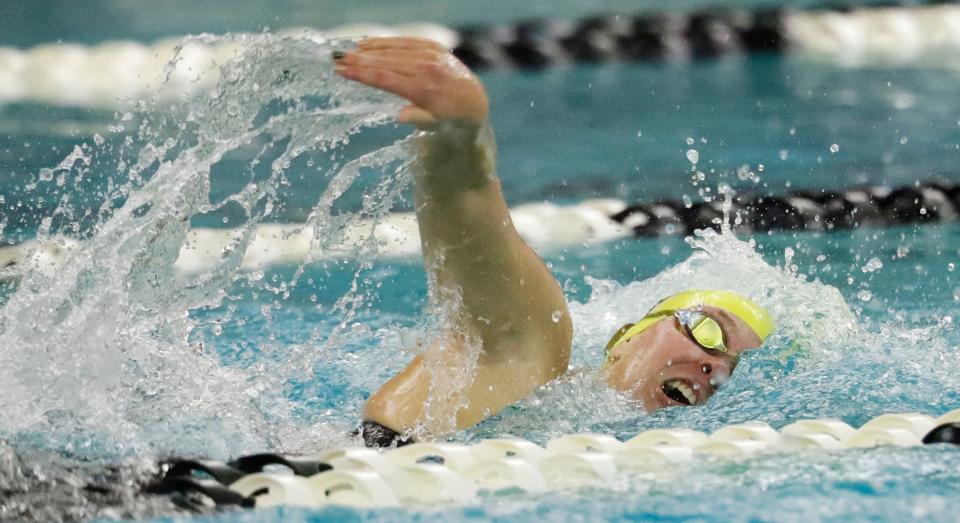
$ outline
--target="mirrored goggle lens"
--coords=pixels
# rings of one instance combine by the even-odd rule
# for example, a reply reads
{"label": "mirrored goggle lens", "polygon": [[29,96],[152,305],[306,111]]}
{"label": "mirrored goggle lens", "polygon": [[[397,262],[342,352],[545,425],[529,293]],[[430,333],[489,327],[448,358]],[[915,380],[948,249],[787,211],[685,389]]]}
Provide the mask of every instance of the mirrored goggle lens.
{"label": "mirrored goggle lens", "polygon": [[687,333],[697,344],[706,349],[722,352],[728,352],[725,342],[723,330],[716,320],[699,312],[682,311],[678,311],[677,318]]}

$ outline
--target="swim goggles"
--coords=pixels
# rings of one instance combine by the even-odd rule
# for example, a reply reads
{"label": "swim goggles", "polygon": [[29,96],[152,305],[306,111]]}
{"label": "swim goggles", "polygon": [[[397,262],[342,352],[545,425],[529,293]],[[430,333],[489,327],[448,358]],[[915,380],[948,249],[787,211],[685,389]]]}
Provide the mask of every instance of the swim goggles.
{"label": "swim goggles", "polygon": [[713,290],[691,290],[672,295],[662,300],[637,322],[621,327],[608,342],[605,350],[609,361],[611,350],[616,346],[641,333],[658,321],[673,314],[686,335],[704,349],[724,352],[728,350],[722,328],[714,319],[697,310],[704,305],[720,308],[738,317],[751,328],[761,341],[765,340],[773,330],[774,324],[772,317],[768,311],[750,300],[731,291]]}
{"label": "swim goggles", "polygon": [[[723,329],[715,319],[698,310],[682,309],[674,311],[668,310],[643,318],[657,320],[672,315],[676,320],[676,324],[680,331],[701,348],[708,351],[714,351],[725,353],[729,350],[727,346]],[[625,339],[621,332],[626,333],[636,324],[627,324],[618,331],[607,344],[607,352],[618,344],[621,339]]]}

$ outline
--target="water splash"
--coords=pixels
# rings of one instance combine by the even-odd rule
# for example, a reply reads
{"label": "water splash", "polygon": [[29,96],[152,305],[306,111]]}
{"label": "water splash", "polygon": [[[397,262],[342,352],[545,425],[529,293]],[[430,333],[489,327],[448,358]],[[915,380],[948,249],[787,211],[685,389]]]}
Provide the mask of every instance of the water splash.
{"label": "water splash", "polygon": [[[704,231],[686,240],[694,250],[685,260],[648,279],[623,285],[615,281],[586,278],[593,291],[587,303],[570,303],[575,332],[572,366],[580,370],[544,387],[497,418],[466,434],[466,439],[509,433],[542,442],[561,434],[575,432],[605,432],[628,438],[642,430],[675,426],[711,431],[723,425],[761,419],[778,428],[797,419],[838,418],[856,426],[881,413],[918,411],[933,415],[946,412],[960,405],[960,380],[952,371],[960,362],[960,354],[946,339],[947,323],[913,329],[896,322],[881,323],[879,330],[870,330],[852,310],[837,288],[809,278],[799,271],[789,251],[775,264],[766,263],[753,240],[740,241],[725,227],[723,232]],[[608,389],[597,371],[609,336],[625,323],[633,322],[662,297],[693,287],[727,289],[749,296],[769,309],[776,319],[777,327],[762,349],[745,353],[731,379],[703,407],[663,409],[647,414],[636,404]],[[635,249],[617,252],[618,259],[628,260],[630,254],[649,255],[650,246],[636,245]]]}
{"label": "water splash", "polygon": [[[118,150],[101,150],[103,140],[78,148],[56,168],[43,171],[39,178],[77,179],[112,170],[95,223],[82,233],[90,239],[69,246],[68,262],[54,271],[27,268],[18,287],[0,311],[0,379],[4,384],[2,433],[36,437],[37,443],[85,454],[177,451],[224,455],[247,449],[283,447],[273,422],[291,417],[284,402],[265,399],[264,390],[282,391],[288,381],[308,375],[317,356],[307,349],[295,350],[275,364],[249,368],[224,366],[203,345],[203,331],[193,312],[217,310],[240,287],[276,291],[254,275],[239,274],[240,258],[252,240],[255,226],[271,215],[288,180],[290,165],[305,158],[321,163],[315,176],[329,181],[307,220],[314,233],[308,262],[333,245],[341,245],[343,232],[360,221],[383,216],[409,182],[405,168],[409,157],[402,142],[350,159],[349,137],[361,129],[387,123],[400,105],[392,97],[350,84],[333,76],[329,51],[344,42],[265,35],[222,37],[200,36],[195,41],[236,44],[236,55],[196,74],[216,76],[216,87],[199,97],[174,104],[141,101],[137,115],[120,115],[115,132],[128,134]],[[172,269],[194,218],[229,209],[241,215],[243,223],[215,266],[183,280]],[[393,171],[365,195],[360,212],[345,211],[336,205],[365,169],[389,171]],[[249,178],[243,186],[225,195],[212,193],[218,168],[246,154]],[[39,239],[79,230],[75,207],[64,204],[40,227]],[[351,290],[336,306],[349,320],[365,298],[356,276]],[[377,248],[371,234],[359,237],[357,274],[369,267]],[[301,270],[279,287],[296,286]],[[140,122],[134,132],[120,122]]]}

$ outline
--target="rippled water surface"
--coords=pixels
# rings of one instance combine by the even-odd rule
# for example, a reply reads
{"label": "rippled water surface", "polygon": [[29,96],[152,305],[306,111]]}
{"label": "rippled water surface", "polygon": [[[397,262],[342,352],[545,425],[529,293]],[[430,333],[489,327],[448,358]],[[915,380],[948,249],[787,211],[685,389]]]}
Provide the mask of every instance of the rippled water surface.
{"label": "rippled water surface", "polygon": [[[77,241],[55,270],[31,270],[5,281],[0,319],[0,435],[35,470],[145,463],[168,454],[198,454],[219,458],[271,448],[303,453],[349,442],[364,399],[413,355],[416,343],[437,328],[426,312],[426,276],[416,260],[378,260],[376,242],[364,237],[336,261],[326,256],[349,227],[410,206],[407,133],[390,122],[399,102],[331,77],[328,50],[345,44],[261,35],[210,40],[247,46],[222,63],[218,88],[196,99],[161,105],[146,102],[119,114],[23,105],[2,107],[0,194],[5,204],[0,230],[6,240],[67,237]],[[836,417],[855,425],[884,412],[917,411],[935,415],[960,407],[960,355],[954,317],[960,294],[960,226],[946,224],[823,234],[718,235],[640,240],[544,252],[569,297],[576,329],[572,373],[475,428],[451,437],[458,442],[511,433],[540,442],[569,431],[604,431],[623,438],[651,427],[682,426],[706,430],[755,418],[779,427],[799,418]],[[781,192],[790,187],[843,187],[862,182],[903,184],[927,176],[956,181],[960,121],[957,74],[942,70],[840,69],[828,64],[759,56],[675,67],[634,65],[576,68],[550,73],[487,75],[501,147],[500,172],[511,203],[607,196],[629,199],[712,195],[721,182],[742,190]],[[254,521],[544,519],[934,519],[949,520],[959,507],[960,452],[946,447],[772,456],[738,461],[701,461],[660,476],[630,478],[573,493],[495,498],[465,507],[362,512],[342,508],[234,513],[197,520]],[[664,295],[690,286],[736,288],[770,306],[780,326],[764,349],[747,354],[729,384],[701,408],[643,413],[599,384],[594,371],[607,336]],[[242,270],[239,257],[258,223],[310,223],[316,233],[303,259],[251,272]],[[180,274],[172,265],[190,224],[237,228],[238,235],[219,261],[197,274]],[[17,479],[0,461],[0,480],[16,485]],[[689,180],[698,169],[707,178],[694,187]],[[157,514],[163,508],[114,514]]]}

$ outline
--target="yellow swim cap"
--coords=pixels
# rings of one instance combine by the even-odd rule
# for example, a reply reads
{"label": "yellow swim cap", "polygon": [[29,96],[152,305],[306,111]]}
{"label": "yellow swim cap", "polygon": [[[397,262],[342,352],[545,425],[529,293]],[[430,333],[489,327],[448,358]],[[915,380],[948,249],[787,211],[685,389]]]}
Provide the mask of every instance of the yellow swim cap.
{"label": "yellow swim cap", "polygon": [[677,310],[695,308],[705,305],[723,309],[736,316],[749,326],[762,342],[770,335],[774,328],[774,322],[770,313],[765,309],[754,302],[732,291],[718,290],[689,290],[669,296],[656,304],[644,317],[634,324],[622,327],[614,336],[607,345],[606,350],[608,357],[611,349],[622,342],[641,333],[665,316],[671,314]]}

